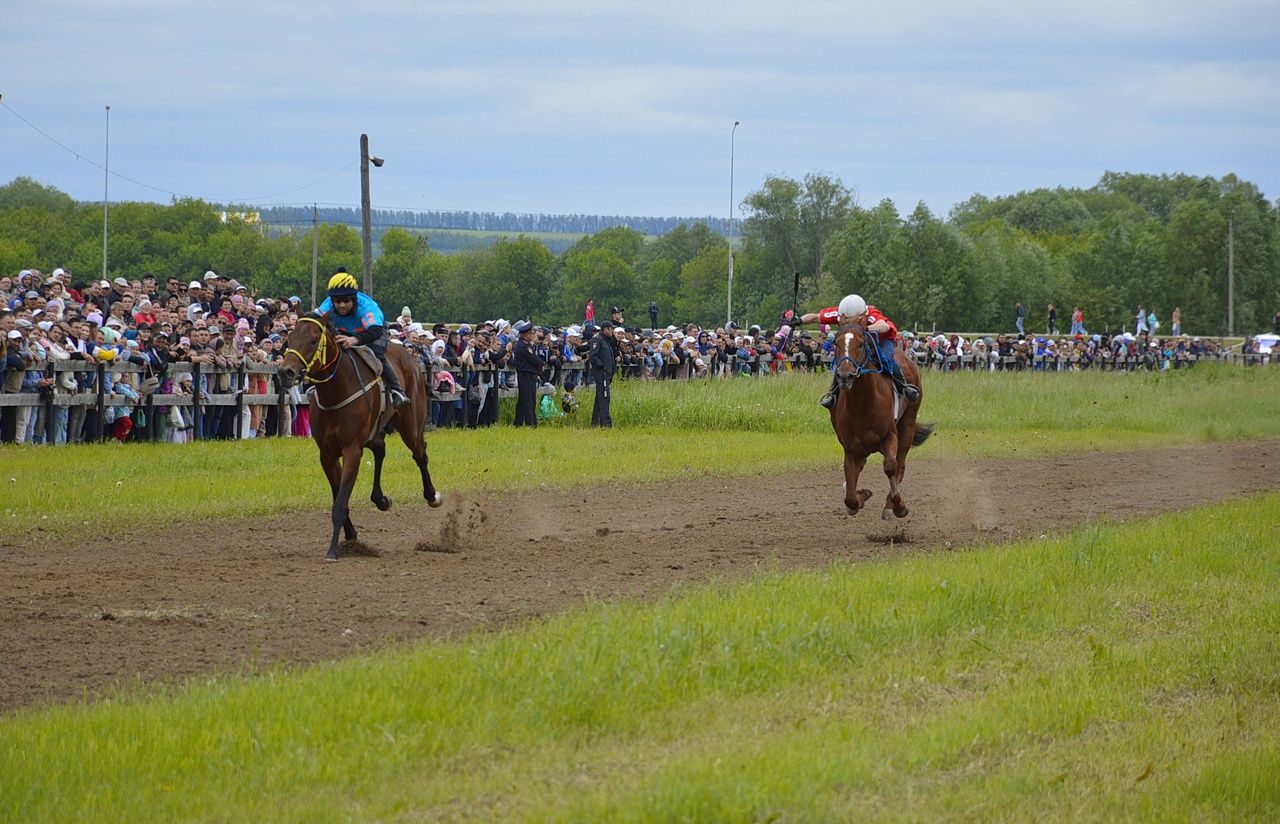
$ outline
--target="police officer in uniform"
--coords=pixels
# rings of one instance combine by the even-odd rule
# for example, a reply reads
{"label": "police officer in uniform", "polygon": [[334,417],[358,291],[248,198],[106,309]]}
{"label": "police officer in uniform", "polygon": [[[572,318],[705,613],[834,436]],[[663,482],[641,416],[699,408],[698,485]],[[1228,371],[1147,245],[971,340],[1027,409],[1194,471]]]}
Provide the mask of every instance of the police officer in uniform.
{"label": "police officer in uniform", "polygon": [[600,332],[592,337],[588,345],[588,360],[592,368],[592,375],[595,385],[595,397],[591,425],[608,428],[613,425],[610,412],[611,396],[611,386],[616,367],[615,324],[610,320],[606,320],[601,323]]}
{"label": "police officer in uniform", "polygon": [[533,324],[527,320],[514,325],[518,338],[513,347],[513,366],[517,374],[518,398],[514,426],[537,427],[536,407],[536,391],[542,370],[546,363],[545,358],[539,355],[533,343]]}

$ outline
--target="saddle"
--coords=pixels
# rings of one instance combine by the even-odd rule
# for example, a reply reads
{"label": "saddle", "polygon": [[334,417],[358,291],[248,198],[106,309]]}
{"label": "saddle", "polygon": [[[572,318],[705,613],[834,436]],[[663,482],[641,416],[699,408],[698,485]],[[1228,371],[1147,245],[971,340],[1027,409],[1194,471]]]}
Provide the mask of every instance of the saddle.
{"label": "saddle", "polygon": [[381,362],[369,347],[365,346],[356,346],[349,350],[357,355],[365,366],[375,375],[381,376],[383,369]]}

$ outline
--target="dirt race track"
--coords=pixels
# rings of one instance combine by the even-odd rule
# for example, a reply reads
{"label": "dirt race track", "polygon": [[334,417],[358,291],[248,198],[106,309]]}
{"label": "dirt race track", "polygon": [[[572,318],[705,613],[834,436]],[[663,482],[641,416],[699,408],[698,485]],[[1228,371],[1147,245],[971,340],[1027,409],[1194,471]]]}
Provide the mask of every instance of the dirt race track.
{"label": "dirt race track", "polygon": [[912,513],[905,521],[883,522],[878,515],[888,485],[878,466],[870,467],[863,484],[876,492],[866,511],[854,518],[844,515],[839,470],[744,479],[708,479],[649,486],[451,496],[440,511],[401,501],[387,514],[361,499],[352,517],[370,551],[332,564],[321,562],[329,535],[327,509],[247,521],[203,522],[53,544],[33,538],[0,538],[0,711],[94,694],[120,681],[167,679],[274,664],[337,658],[384,644],[492,628],[568,608],[586,599],[660,595],[678,583],[741,576],[774,558],[784,567],[811,567],[1040,535],[1102,517],[1128,519],[1280,487],[1280,439],[1031,460],[918,460],[910,464],[903,492]]}

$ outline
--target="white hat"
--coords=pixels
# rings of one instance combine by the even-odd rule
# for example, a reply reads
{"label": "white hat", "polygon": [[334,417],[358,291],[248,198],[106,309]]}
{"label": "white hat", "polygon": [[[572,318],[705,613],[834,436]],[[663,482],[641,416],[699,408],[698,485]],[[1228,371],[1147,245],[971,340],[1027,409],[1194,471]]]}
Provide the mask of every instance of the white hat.
{"label": "white hat", "polygon": [[190,289],[198,289],[203,288],[202,282],[197,280],[192,280],[187,287]]}
{"label": "white hat", "polygon": [[856,294],[850,294],[843,298],[839,303],[838,312],[841,317],[845,317],[852,318],[867,312],[867,305],[864,299],[860,296]]}
{"label": "white hat", "polygon": [[51,277],[57,278],[65,275],[66,273],[63,268],[59,267],[60,268],[55,268],[51,274]]}
{"label": "white hat", "polygon": [[209,269],[204,275],[204,280],[206,281],[215,280],[219,277],[216,273]]}
{"label": "white hat", "polygon": [[407,331],[411,334],[420,334],[424,332],[424,327],[422,323],[418,322],[413,322],[415,323],[410,324]]}
{"label": "white hat", "polygon": [[49,321],[42,321],[37,324],[37,326],[41,331],[47,332],[51,330],[53,326],[53,323]]}
{"label": "white hat", "polygon": [[14,329],[9,331],[8,336],[11,339],[22,339],[22,333],[16,329]]}
{"label": "white hat", "polygon": [[580,337],[582,333],[581,329],[576,326],[571,326],[564,330],[565,337]]}
{"label": "white hat", "polygon": [[125,287],[129,287],[129,281],[122,276],[114,278],[114,284],[118,286]]}

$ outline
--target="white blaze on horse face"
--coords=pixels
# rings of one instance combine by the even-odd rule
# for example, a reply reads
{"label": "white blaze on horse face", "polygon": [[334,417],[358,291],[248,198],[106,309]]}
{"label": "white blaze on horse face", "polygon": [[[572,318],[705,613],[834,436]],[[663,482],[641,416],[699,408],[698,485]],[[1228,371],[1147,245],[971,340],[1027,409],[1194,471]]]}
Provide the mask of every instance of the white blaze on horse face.
{"label": "white blaze on horse face", "polygon": [[845,334],[845,354],[848,355],[852,344],[853,334],[849,332]]}

